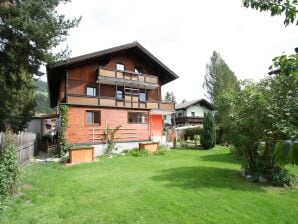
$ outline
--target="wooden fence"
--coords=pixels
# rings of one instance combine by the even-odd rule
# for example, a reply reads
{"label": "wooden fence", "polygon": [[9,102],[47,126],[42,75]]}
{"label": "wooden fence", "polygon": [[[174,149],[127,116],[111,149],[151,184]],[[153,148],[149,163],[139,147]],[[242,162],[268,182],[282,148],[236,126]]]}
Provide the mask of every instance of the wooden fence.
{"label": "wooden fence", "polygon": [[[15,134],[13,135],[16,143],[17,149],[17,154],[18,160],[20,165],[24,165],[27,164],[34,155],[34,153],[37,149],[37,145],[36,141],[37,139],[37,135],[34,133],[21,132],[17,134]],[[3,143],[4,137],[4,133],[2,132],[0,132],[0,151],[4,145],[4,141]]]}

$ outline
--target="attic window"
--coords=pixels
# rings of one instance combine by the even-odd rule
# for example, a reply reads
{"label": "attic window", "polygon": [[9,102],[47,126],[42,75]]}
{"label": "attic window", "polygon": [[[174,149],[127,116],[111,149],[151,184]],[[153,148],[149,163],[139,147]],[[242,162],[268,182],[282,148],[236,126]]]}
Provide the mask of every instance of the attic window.
{"label": "attic window", "polygon": [[116,70],[120,71],[124,71],[125,69],[125,65],[120,63],[117,63],[116,66]]}

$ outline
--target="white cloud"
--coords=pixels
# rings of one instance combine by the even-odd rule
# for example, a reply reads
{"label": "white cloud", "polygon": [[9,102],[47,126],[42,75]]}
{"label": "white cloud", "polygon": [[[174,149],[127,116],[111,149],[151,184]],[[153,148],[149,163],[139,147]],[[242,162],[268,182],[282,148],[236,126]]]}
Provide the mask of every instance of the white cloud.
{"label": "white cloud", "polygon": [[73,0],[72,2],[59,7],[59,11],[69,18],[83,16],[82,22],[77,29],[72,29],[66,43],[72,51],[72,56],[76,56],[131,42],[136,40],[178,74],[181,78],[164,86],[163,93],[173,90],[179,102],[183,99],[189,100],[201,97],[205,94],[202,86],[204,78],[206,64],[209,60],[213,50],[217,50],[240,79],[251,78],[258,80],[266,75],[272,58],[284,52],[293,52],[293,48],[297,47],[298,31],[295,26],[284,27],[282,17],[271,17],[269,13],[263,12],[261,13],[241,6],[241,0],[231,0],[227,1],[217,0],[200,1],[196,0],[187,0],[183,1],[173,0],[153,0],[149,1],[141,0],[129,0],[125,1],[115,0],[87,0],[83,1]]}

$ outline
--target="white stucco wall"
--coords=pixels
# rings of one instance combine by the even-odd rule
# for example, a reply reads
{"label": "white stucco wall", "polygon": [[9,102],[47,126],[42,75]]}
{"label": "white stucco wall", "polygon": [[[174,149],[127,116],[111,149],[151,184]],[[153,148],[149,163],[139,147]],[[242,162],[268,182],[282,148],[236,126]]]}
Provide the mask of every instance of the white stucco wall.
{"label": "white stucco wall", "polygon": [[190,117],[191,116],[192,116],[191,112],[193,112],[196,114],[193,116],[200,117],[204,117],[204,113],[208,112],[209,110],[209,109],[203,106],[197,105],[192,105],[194,106],[189,106],[191,107],[187,108],[186,112],[186,116]]}

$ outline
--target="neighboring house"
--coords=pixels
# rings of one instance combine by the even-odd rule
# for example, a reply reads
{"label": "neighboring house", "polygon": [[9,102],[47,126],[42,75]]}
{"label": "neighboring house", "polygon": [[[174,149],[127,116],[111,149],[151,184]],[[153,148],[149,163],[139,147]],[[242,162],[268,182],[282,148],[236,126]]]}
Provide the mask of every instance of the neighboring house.
{"label": "neighboring house", "polygon": [[32,117],[32,119],[28,124],[27,128],[25,130],[26,132],[30,132],[42,135],[55,135],[57,131],[57,127],[58,115],[56,114],[39,114],[41,115],[36,115]]}
{"label": "neighboring house", "polygon": [[[204,113],[205,113],[209,111],[214,111],[215,109],[214,105],[213,105],[206,100],[204,99],[196,99],[198,100],[186,101],[180,104],[176,104],[175,107],[175,111],[176,111],[175,115],[171,117],[171,124],[175,125],[177,127],[189,126],[193,126],[202,125],[203,123]],[[169,121],[169,116],[167,116],[166,120]]]}
{"label": "neighboring house", "polygon": [[66,131],[66,136],[69,144],[84,143],[94,145],[97,154],[103,153],[104,147],[102,139],[104,130],[108,127],[112,129],[120,125],[122,126],[116,134],[117,147],[121,149],[136,147],[138,142],[147,141],[161,141],[163,124],[162,121],[162,116],[174,112],[174,104],[169,102],[161,102],[161,86],[178,78],[178,76],[137,42],[128,44],[73,58],[67,60],[47,67],[47,72],[49,89],[50,103],[52,107],[59,106],[62,104],[69,106],[68,115],[68,127]]}

